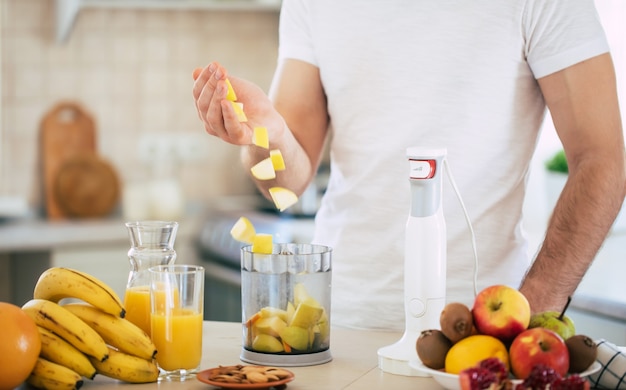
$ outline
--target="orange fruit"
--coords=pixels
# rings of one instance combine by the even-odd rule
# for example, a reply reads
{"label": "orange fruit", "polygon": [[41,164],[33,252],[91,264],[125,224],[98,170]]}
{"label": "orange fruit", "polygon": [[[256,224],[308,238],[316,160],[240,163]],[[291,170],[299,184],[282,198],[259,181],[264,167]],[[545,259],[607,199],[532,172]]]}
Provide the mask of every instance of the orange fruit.
{"label": "orange fruit", "polygon": [[14,389],[27,379],[35,365],[41,349],[41,342],[38,329],[34,321],[18,306],[5,302],[0,302],[0,323],[3,327],[0,331],[0,390]]}
{"label": "orange fruit", "polygon": [[494,357],[500,359],[504,364],[508,371],[509,367],[509,358],[506,346],[497,338],[487,335],[478,334],[469,336],[459,341],[452,346],[448,352],[445,359],[445,372],[453,374],[458,374],[465,369],[476,366],[483,360],[489,358]]}

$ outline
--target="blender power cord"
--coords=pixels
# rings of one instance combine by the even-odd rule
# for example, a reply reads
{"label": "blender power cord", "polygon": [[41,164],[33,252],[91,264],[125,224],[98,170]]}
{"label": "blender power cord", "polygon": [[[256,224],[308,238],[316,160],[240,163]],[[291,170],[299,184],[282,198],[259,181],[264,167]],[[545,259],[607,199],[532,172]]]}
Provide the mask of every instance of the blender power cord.
{"label": "blender power cord", "polygon": [[470,233],[473,252],[474,259],[473,280],[474,298],[478,293],[477,288],[478,266],[478,258],[476,242],[475,235],[468,213],[457,186],[452,174],[447,158],[443,160],[444,165],[446,168],[446,173],[463,211]]}

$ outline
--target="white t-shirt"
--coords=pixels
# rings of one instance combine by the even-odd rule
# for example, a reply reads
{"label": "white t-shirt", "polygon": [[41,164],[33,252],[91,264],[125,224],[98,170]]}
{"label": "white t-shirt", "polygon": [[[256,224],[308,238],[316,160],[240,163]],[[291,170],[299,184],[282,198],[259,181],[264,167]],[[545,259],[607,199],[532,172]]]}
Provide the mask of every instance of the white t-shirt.
{"label": "white t-shirt", "polygon": [[[477,290],[493,284],[507,284],[517,288],[530,262],[521,221],[522,207],[530,163],[546,108],[536,79],[609,50],[592,0],[429,1],[409,0],[284,0],[280,22],[279,60],[292,57],[319,66],[331,120],[331,178],[316,219],[315,242],[333,247],[332,319],[333,325],[359,328],[404,330],[403,280],[405,228],[409,211],[409,187],[406,148],[414,146],[447,148],[447,158],[474,228],[479,261]],[[473,254],[470,235],[460,205],[448,180],[444,178],[443,205],[447,228],[447,301],[473,302]]]}

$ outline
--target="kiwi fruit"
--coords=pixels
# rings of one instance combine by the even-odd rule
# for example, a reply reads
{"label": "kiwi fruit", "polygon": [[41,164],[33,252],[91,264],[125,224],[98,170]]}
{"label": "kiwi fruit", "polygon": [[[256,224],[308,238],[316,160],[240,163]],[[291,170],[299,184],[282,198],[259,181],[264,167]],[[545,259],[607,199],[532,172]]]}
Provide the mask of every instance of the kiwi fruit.
{"label": "kiwi fruit", "polygon": [[436,329],[422,331],[416,342],[416,350],[419,358],[425,366],[437,370],[445,368],[445,358],[448,351],[452,346],[453,344],[440,330]]}
{"label": "kiwi fruit", "polygon": [[569,373],[581,373],[590,367],[597,357],[597,344],[589,337],[585,335],[580,334],[569,337],[564,341],[568,349],[570,357]]}
{"label": "kiwi fruit", "polygon": [[445,306],[440,315],[440,324],[441,330],[446,337],[454,344],[466,337],[471,335],[473,330],[473,316],[469,307],[464,304],[456,302],[451,302]]}

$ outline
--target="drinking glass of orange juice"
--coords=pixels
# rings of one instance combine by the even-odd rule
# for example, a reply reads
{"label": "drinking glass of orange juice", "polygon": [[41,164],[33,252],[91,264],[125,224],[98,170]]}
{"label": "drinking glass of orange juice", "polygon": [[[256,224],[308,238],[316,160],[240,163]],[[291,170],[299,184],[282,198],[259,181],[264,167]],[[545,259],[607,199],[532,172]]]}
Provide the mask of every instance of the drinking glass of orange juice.
{"label": "drinking glass of orange juice", "polygon": [[204,268],[200,266],[188,265],[172,265],[155,266],[149,269],[151,277],[150,291],[151,309],[151,336],[157,348],[156,360],[161,372],[159,378],[176,381],[183,381],[194,377],[199,370],[202,356],[202,335],[203,313],[204,283]]}

